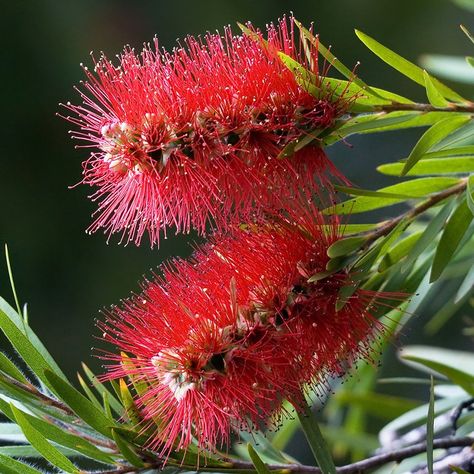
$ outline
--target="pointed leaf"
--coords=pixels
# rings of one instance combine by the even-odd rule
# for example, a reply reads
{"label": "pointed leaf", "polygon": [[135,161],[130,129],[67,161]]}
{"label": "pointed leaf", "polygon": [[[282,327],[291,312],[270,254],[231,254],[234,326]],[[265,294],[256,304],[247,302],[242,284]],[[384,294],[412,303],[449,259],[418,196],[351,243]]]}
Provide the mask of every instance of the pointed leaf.
{"label": "pointed leaf", "polygon": [[85,374],[88,379],[92,385],[96,390],[102,398],[104,393],[107,393],[108,399],[112,409],[120,416],[123,414],[123,408],[118,399],[107,389],[105,385],[98,380],[97,377],[85,363],[82,363],[82,367]]}
{"label": "pointed leaf", "polygon": [[323,474],[336,474],[336,469],[330,451],[322,434],[312,411],[308,405],[306,405],[303,412],[297,411],[299,420],[306,438],[313,454]]}
{"label": "pointed leaf", "polygon": [[[355,30],[356,34],[365,45],[385,62],[398,71],[420,85],[424,86],[424,78],[422,69],[381,44],[374,39],[358,30]],[[446,99],[457,102],[465,102],[465,100],[458,94],[436,79],[432,78],[433,83]]]}
{"label": "pointed leaf", "polygon": [[434,218],[427,225],[423,233],[409,252],[405,261],[402,267],[402,272],[405,273],[410,268],[412,263],[434,242],[449,216],[453,208],[454,203],[454,199],[450,198],[444,205]]}
{"label": "pointed leaf", "polygon": [[[451,177],[431,177],[416,179],[400,183],[377,190],[384,193],[408,195],[412,197],[424,198],[433,193],[439,192],[460,183],[460,179]],[[338,214],[343,215],[360,213],[388,206],[402,202],[406,200],[402,198],[385,198],[383,197],[375,198],[368,196],[362,196],[338,204],[330,208],[323,210],[324,214]]]}
{"label": "pointed leaf", "polygon": [[[67,430],[58,428],[58,427],[40,418],[34,416],[24,412],[23,415],[31,426],[52,442],[75,451],[87,457],[106,464],[113,464],[114,461],[112,457],[99,449],[93,444],[78,436],[71,434]],[[0,411],[7,417],[14,422],[16,421],[13,411],[8,403],[0,398]]]}
{"label": "pointed leaf", "polygon": [[474,37],[471,33],[465,26],[461,24],[460,27],[461,29],[466,35],[473,44],[474,42]]}
{"label": "pointed leaf", "polygon": [[81,419],[90,426],[106,437],[111,438],[112,434],[110,428],[116,423],[110,419],[89,400],[70,384],[49,370],[45,370],[45,376],[56,395],[72,409],[77,415]]}
{"label": "pointed leaf", "polygon": [[0,466],[2,469],[2,474],[41,474],[41,472],[33,467],[11,458],[0,453]]}
{"label": "pointed leaf", "polygon": [[442,108],[447,106],[448,102],[437,88],[431,79],[429,74],[424,70],[423,72],[427,96],[429,101],[434,107],[438,107]]}
{"label": "pointed leaf", "polygon": [[457,292],[454,301],[455,305],[465,298],[474,287],[474,264],[469,271],[460,286]]}
{"label": "pointed leaf", "polygon": [[270,474],[270,471],[266,464],[262,461],[258,454],[253,447],[251,443],[247,444],[248,453],[253,463],[258,474]]}
{"label": "pointed leaf", "polygon": [[[452,157],[448,159],[443,158],[437,159],[422,159],[415,164],[406,174],[406,176],[433,175],[439,175],[459,173],[467,173],[474,172],[474,156],[459,157]],[[397,162],[399,163],[389,163],[378,166],[377,169],[380,173],[391,176],[399,176],[404,167],[404,163]],[[426,154],[422,156],[427,156]]]}
{"label": "pointed leaf", "polygon": [[431,126],[422,136],[417,143],[408,157],[402,172],[403,177],[421,158],[428,151],[436,144],[440,142],[455,130],[458,129],[470,121],[470,116],[464,116],[452,118],[450,117],[440,121]]}
{"label": "pointed leaf", "polygon": [[428,473],[433,474],[433,464],[434,460],[433,455],[434,426],[434,402],[435,404],[434,395],[434,383],[433,378],[431,375],[430,394],[428,411],[427,420],[427,428],[426,445],[427,461]]}
{"label": "pointed leaf", "polygon": [[21,428],[26,437],[32,446],[50,463],[68,473],[75,474],[80,472],[73,463],[63,454],[56,448],[48,442],[46,438],[30,425],[22,411],[18,410],[14,405],[11,405],[16,421]]}
{"label": "pointed leaf", "polygon": [[22,383],[28,383],[28,381],[19,368],[4,354],[0,351],[0,371],[1,371],[18,381]]}
{"label": "pointed leaf", "polygon": [[420,232],[415,232],[409,235],[398,242],[386,252],[381,261],[378,268],[378,272],[383,272],[392,266],[400,262],[404,258],[417,242],[420,238],[424,231],[418,231]]}
{"label": "pointed leaf", "polygon": [[436,281],[441,275],[445,268],[450,262],[470,224],[474,217],[468,206],[466,197],[464,197],[448,221],[445,227],[437,247],[436,253],[433,262],[430,277],[430,282]]}
{"label": "pointed leaf", "polygon": [[130,445],[121,436],[115,429],[112,429],[112,435],[115,442],[121,453],[128,462],[133,466],[140,468],[144,466],[143,462]]}
{"label": "pointed leaf", "polygon": [[347,255],[361,248],[368,239],[365,237],[354,236],[356,237],[350,237],[338,240],[329,247],[327,251],[327,255],[331,258]]}
{"label": "pointed leaf", "polygon": [[423,366],[445,376],[454,383],[460,386],[470,394],[474,396],[474,355],[468,352],[443,349],[438,347],[422,346],[407,346],[399,353],[402,360],[414,363],[416,367]]}

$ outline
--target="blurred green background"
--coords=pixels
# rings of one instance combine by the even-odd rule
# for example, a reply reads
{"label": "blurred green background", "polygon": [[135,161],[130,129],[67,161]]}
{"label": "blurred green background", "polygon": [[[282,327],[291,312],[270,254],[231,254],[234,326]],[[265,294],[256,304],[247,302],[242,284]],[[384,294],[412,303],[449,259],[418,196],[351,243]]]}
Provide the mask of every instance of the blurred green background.
{"label": "blurred green background", "polygon": [[[176,38],[222,29],[223,25],[249,20],[261,27],[291,10],[305,25],[313,20],[324,44],[332,44],[338,57],[351,66],[360,60],[359,73],[367,82],[424,101],[424,92],[377,59],[354,37],[353,28],[357,27],[415,62],[422,53],[472,54],[472,46],[458,28],[461,22],[474,29],[474,14],[447,0],[390,0],[204,1],[186,0],[167,2],[155,0],[8,1],[2,0],[1,89],[2,93],[0,194],[0,241],[9,244],[17,288],[22,302],[28,301],[31,324],[67,373],[72,375],[83,359],[97,368],[99,362],[91,357],[91,347],[100,344],[94,337],[100,334],[93,324],[101,308],[117,302],[139,288],[138,282],[167,257],[190,255],[192,237],[177,236],[164,241],[159,250],[118,246],[113,238],[108,246],[103,235],[88,236],[84,233],[95,205],[85,198],[91,190],[85,187],[67,188],[81,180],[81,163],[86,157],[86,150],[75,150],[67,133],[69,124],[55,116],[59,102],[79,102],[72,86],[83,78],[79,63],[90,64],[89,51],[103,52],[112,57],[127,43],[137,48],[157,35],[162,46],[173,47]],[[328,151],[355,184],[374,188],[388,182],[374,171],[374,165],[406,156],[420,132],[412,131],[349,139],[353,148],[340,143]],[[0,293],[12,301],[3,256],[0,268]],[[423,336],[413,327],[405,332],[404,341],[419,342]],[[429,343],[450,344],[445,334]],[[473,96],[467,84],[457,89],[468,97]],[[457,335],[460,324],[450,325],[450,332]]]}

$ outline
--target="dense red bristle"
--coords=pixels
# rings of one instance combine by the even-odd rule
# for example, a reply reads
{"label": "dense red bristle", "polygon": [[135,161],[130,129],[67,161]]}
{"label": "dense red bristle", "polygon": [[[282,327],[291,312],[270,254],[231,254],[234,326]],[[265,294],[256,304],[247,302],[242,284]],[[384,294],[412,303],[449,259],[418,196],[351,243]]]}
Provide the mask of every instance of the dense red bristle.
{"label": "dense red bristle", "polygon": [[66,118],[79,128],[72,136],[84,146],[96,149],[84,163],[83,182],[97,189],[91,197],[99,203],[90,231],[103,230],[106,234],[122,233],[122,241],[139,243],[147,233],[152,244],[159,243],[160,234],[170,226],[178,232],[188,232],[192,227],[202,234],[209,223],[222,230],[235,218],[244,221],[283,200],[295,196],[301,189],[318,194],[331,187],[324,173],[337,173],[321,149],[314,145],[283,159],[277,158],[285,146],[293,140],[305,137],[311,130],[328,128],[345,111],[350,98],[334,97],[331,89],[322,87],[322,97],[315,98],[299,85],[294,75],[280,60],[277,52],[282,51],[310,69],[319,84],[317,46],[310,45],[307,55],[293,29],[284,18],[277,26],[271,25],[267,28],[267,44],[259,31],[260,40],[243,35],[235,36],[228,27],[223,36],[209,33],[202,38],[187,37],[184,43],[170,52],[160,50],[156,39],[154,46],[146,45],[140,55],[127,47],[121,55],[117,66],[103,55],[95,64],[94,71],[85,70],[87,79],[78,89],[83,104],[65,106],[73,115]]}
{"label": "dense red bristle", "polygon": [[[149,388],[136,399],[144,418],[144,429],[149,435],[149,446],[165,457],[173,450],[186,448],[195,437],[201,450],[213,450],[228,446],[232,429],[251,429],[268,422],[278,424],[282,400],[291,399],[297,406],[302,392],[308,385],[323,390],[329,377],[341,375],[360,358],[371,359],[371,343],[384,327],[372,316],[382,295],[357,290],[339,312],[336,307],[341,287],[351,282],[350,275],[340,272],[313,283],[308,283],[309,276],[325,270],[328,261],[327,248],[340,237],[339,222],[334,218],[325,221],[312,202],[293,201],[285,211],[281,210],[268,220],[248,225],[246,230],[235,228],[229,233],[215,236],[188,261],[178,259],[164,267],[163,275],[145,283],[142,293],[109,312],[105,323],[101,324],[105,339],[127,353],[133,368],[117,355],[105,353],[110,365],[105,378],[130,377],[147,383]],[[160,419],[160,427],[154,425],[153,419]]]}

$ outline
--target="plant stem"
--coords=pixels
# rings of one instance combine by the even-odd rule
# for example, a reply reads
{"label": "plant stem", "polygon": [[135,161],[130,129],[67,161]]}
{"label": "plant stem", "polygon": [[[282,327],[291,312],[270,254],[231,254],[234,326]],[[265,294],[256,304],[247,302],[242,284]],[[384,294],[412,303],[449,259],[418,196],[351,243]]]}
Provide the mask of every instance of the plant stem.
{"label": "plant stem", "polygon": [[460,183],[453,186],[433,195],[421,204],[407,211],[388,221],[381,226],[372,231],[368,231],[362,234],[369,236],[365,246],[365,248],[380,237],[386,235],[396,227],[402,220],[410,221],[414,219],[418,216],[437,204],[451,196],[456,195],[461,193],[467,188],[468,178],[463,178]]}
{"label": "plant stem", "polygon": [[474,113],[474,103],[460,104],[456,104],[452,103],[445,107],[436,107],[430,104],[418,103],[394,103],[396,102],[386,105],[374,106],[374,111],[383,111],[387,112],[400,111],[408,111],[431,112],[456,112],[461,113],[465,112],[470,113]]}
{"label": "plant stem", "polygon": [[295,405],[296,412],[306,438],[316,460],[323,474],[336,474],[336,469],[331,454],[314,415],[309,405],[307,404],[303,393],[302,398],[303,407]]}
{"label": "plant stem", "polygon": [[[426,442],[422,442],[411,446],[382,453],[357,462],[336,468],[336,474],[354,474],[359,473],[382,466],[391,462],[399,462],[422,453],[426,452],[427,446]],[[224,467],[199,467],[184,465],[176,466],[184,471],[205,472],[225,472],[244,471],[255,472],[255,466],[250,462],[233,460]],[[314,466],[310,466],[293,463],[294,464],[267,464],[268,469],[276,473],[289,474],[323,474],[320,468]],[[433,449],[446,449],[454,447],[462,447],[474,445],[474,437],[463,437],[459,438],[449,437],[435,439],[433,442]],[[149,464],[143,468],[139,468],[131,466],[123,467],[115,470],[103,471],[99,474],[121,474],[138,473],[153,469],[161,469],[163,465],[162,461],[155,464]]]}

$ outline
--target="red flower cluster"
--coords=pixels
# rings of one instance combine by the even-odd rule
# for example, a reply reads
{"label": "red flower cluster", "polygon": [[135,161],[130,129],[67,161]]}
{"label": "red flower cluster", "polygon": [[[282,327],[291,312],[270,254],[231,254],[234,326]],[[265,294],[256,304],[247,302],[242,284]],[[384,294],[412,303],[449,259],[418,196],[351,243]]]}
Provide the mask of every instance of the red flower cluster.
{"label": "red flower cluster", "polygon": [[351,281],[343,271],[311,283],[310,277],[326,268],[328,246],[339,238],[338,222],[325,223],[313,204],[295,206],[284,215],[214,238],[189,261],[178,260],[164,269],[164,276],[145,283],[143,292],[111,310],[102,326],[105,338],[127,354],[127,359],[111,354],[105,356],[109,361],[108,378],[129,377],[147,387],[136,399],[146,421],[143,429],[150,434],[149,446],[164,456],[177,449],[185,449],[196,438],[200,449],[212,450],[228,444],[232,429],[253,429],[279,417],[282,400],[289,399],[298,402],[305,387],[324,383],[328,377],[341,375],[356,358],[370,356],[370,344],[383,327],[372,315],[380,295],[359,290],[352,295],[341,310],[335,311],[341,287]]}
{"label": "red flower cluster", "polygon": [[[208,34],[203,39],[191,37],[170,53],[147,45],[139,56],[131,49],[124,49],[118,67],[104,56],[95,64],[94,73],[85,68],[87,79],[81,86],[82,105],[66,105],[73,115],[65,117],[79,127],[72,136],[95,150],[84,164],[84,183],[98,188],[91,198],[99,202],[96,218],[88,230],[103,229],[107,234],[122,233],[122,239],[139,243],[146,232],[152,244],[159,243],[160,233],[170,226],[182,233],[194,228],[203,233],[208,222],[223,230],[233,217],[246,222],[254,214],[295,196],[303,187],[312,192],[328,184],[323,172],[334,171],[322,150],[314,145],[299,151],[285,159],[276,159],[286,145],[314,130],[330,127],[346,108],[347,100],[332,96],[334,92],[320,83],[317,46],[309,45],[305,52],[291,25],[284,20],[267,28],[267,40],[257,31],[254,37],[233,35],[229,28],[224,35]],[[310,70],[320,91],[319,98],[309,94],[280,59],[280,50]]]}

